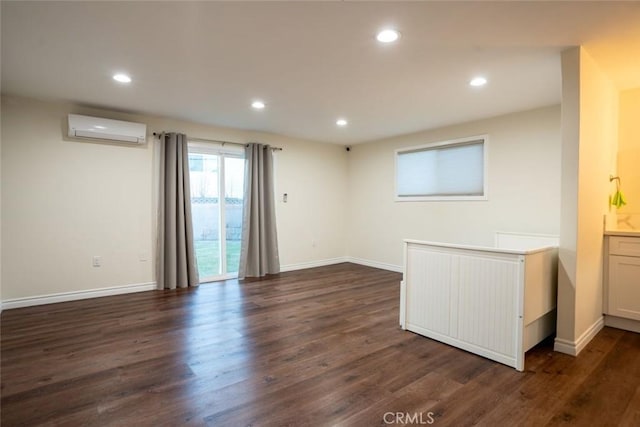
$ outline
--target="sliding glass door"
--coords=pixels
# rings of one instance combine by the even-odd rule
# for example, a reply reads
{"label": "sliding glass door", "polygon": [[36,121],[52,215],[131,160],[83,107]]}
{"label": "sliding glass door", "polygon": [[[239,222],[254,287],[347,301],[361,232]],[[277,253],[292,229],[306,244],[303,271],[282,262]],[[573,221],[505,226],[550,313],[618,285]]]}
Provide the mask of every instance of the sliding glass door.
{"label": "sliding glass door", "polygon": [[189,144],[189,162],[194,238],[200,281],[205,282],[237,277],[242,229],[243,192],[244,188],[244,159],[241,152],[224,151],[201,144]]}

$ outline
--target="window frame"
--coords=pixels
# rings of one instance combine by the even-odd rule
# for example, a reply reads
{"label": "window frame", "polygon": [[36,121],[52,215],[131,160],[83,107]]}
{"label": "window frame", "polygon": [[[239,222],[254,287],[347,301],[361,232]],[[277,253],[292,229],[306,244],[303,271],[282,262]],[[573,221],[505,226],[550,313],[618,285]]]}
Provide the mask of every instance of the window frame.
{"label": "window frame", "polygon": [[[485,201],[489,200],[488,170],[489,162],[489,138],[488,134],[482,134],[473,136],[448,140],[429,143],[421,145],[399,148],[394,151],[394,202],[418,202],[441,201]],[[400,196],[398,193],[398,168],[399,155],[409,152],[416,151],[425,151],[435,149],[441,147],[451,147],[469,145],[470,142],[482,140],[483,152],[483,195],[430,195],[408,196]]]}

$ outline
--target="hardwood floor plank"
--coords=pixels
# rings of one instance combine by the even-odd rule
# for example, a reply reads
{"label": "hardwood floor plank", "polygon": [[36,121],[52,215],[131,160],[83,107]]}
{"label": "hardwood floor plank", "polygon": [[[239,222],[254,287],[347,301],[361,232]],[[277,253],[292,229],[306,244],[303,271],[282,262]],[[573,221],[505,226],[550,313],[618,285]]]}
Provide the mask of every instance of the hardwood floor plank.
{"label": "hardwood floor plank", "polygon": [[[550,340],[527,353],[525,373],[398,328],[400,274],[352,264],[340,264],[257,279],[206,284],[194,289],[147,292],[4,311],[1,318],[1,421],[3,426],[148,426],[166,425],[265,426],[387,426],[388,414],[431,415],[439,426],[496,425],[606,425],[609,420],[628,426],[639,425],[640,388],[638,384],[640,349],[639,335],[609,328],[603,329],[577,358],[553,352]],[[393,425],[411,424],[416,418],[394,419]]]}
{"label": "hardwood floor plank", "polygon": [[640,385],[639,383],[632,397],[629,401],[626,411],[624,413],[620,418],[619,427],[637,427],[640,423]]}
{"label": "hardwood floor plank", "polygon": [[[481,421],[481,425],[492,426],[508,417],[515,425],[532,426],[545,426],[581,383],[593,373],[596,367],[615,346],[619,338],[625,333],[616,330],[604,329],[577,358],[559,353],[551,352],[543,363],[533,367],[528,364],[527,375],[523,376],[519,382],[511,384],[500,405],[487,414]],[[549,352],[545,347],[538,347],[527,355],[528,359],[542,352]],[[551,346],[550,341],[547,345]]]}
{"label": "hardwood floor plank", "polygon": [[[547,425],[587,424],[593,419],[599,417],[603,414],[607,414],[602,425],[613,426],[618,426],[626,410],[632,402],[634,395],[640,383],[640,334],[633,334],[620,341],[597,366],[592,373],[584,380]],[[625,369],[615,369],[623,366]]]}

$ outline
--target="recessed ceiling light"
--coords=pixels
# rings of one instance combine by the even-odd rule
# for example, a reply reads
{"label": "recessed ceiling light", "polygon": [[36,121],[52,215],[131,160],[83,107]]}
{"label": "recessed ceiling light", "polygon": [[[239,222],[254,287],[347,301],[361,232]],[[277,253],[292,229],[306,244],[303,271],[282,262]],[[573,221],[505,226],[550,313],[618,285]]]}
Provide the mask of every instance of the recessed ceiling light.
{"label": "recessed ceiling light", "polygon": [[113,79],[121,83],[129,83],[133,80],[127,75],[122,73],[118,73],[113,76]]}
{"label": "recessed ceiling light", "polygon": [[400,33],[398,31],[391,29],[386,29],[379,32],[376,37],[377,40],[382,43],[390,43],[395,41],[400,37]]}
{"label": "recessed ceiling light", "polygon": [[483,86],[487,83],[487,79],[479,76],[474,78],[468,83],[472,86],[476,87]]}
{"label": "recessed ceiling light", "polygon": [[252,102],[251,106],[255,109],[263,109],[265,108],[265,104],[263,101],[257,100],[253,102]]}
{"label": "recessed ceiling light", "polygon": [[336,125],[341,126],[346,126],[348,123],[346,119],[343,119],[341,118],[336,121]]}

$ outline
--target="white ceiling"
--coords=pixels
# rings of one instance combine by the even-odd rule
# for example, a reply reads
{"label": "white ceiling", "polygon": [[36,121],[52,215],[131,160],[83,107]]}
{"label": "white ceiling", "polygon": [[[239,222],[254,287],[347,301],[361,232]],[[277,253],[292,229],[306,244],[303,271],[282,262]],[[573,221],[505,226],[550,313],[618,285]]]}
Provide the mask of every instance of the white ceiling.
{"label": "white ceiling", "polygon": [[[640,87],[640,2],[316,2],[2,2],[2,93],[71,101],[110,109],[162,115],[221,126],[270,132],[333,143],[350,144],[561,102],[560,53],[565,47],[583,44],[620,89]],[[389,25],[403,33],[400,41],[390,46],[375,42],[375,32]],[[115,71],[127,71],[134,80],[129,86],[119,85],[110,78]],[[468,87],[469,79],[478,74],[486,76],[490,84],[480,89]],[[268,103],[264,111],[254,111],[248,105],[256,97]],[[338,128],[334,121],[340,116],[349,119],[347,128]]]}

